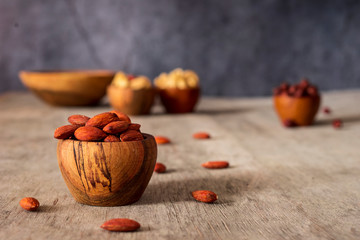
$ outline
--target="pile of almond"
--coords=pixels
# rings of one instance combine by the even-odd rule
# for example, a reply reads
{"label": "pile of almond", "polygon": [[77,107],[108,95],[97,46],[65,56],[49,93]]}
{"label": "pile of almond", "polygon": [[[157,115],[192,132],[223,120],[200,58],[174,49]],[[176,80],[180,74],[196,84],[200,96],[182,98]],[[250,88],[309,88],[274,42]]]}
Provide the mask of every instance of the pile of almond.
{"label": "pile of almond", "polygon": [[115,142],[119,142],[136,141],[143,140],[144,138],[140,130],[141,124],[131,123],[131,119],[125,114],[118,111],[112,111],[99,114],[91,118],[83,115],[73,115],[68,118],[68,120],[71,125],[62,126],[56,129],[54,133],[54,137],[58,139],[73,139],[83,141],[94,141]]}
{"label": "pile of almond", "polygon": [[282,95],[284,94],[292,97],[296,97],[315,96],[319,96],[319,94],[318,90],[316,86],[309,83],[308,79],[303,78],[298,84],[290,85],[288,83],[284,83],[282,84],[278,87],[274,89],[274,95],[279,96],[277,95]]}

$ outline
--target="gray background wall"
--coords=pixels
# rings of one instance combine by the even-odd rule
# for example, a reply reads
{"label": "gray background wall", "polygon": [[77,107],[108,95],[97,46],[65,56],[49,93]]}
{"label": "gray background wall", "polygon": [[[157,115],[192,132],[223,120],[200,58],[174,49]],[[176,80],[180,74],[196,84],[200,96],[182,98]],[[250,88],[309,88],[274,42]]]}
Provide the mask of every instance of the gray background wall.
{"label": "gray background wall", "polygon": [[176,67],[191,68],[198,72],[202,80],[204,95],[239,96],[269,95],[273,86],[285,80],[293,82],[306,75],[323,90],[353,88],[360,88],[360,1],[336,0],[323,1],[319,0],[304,1],[300,0],[145,0],[61,0],[57,1],[39,0],[0,0],[0,92],[23,88],[17,76],[17,72],[22,69],[48,69],[93,68],[121,69],[138,74],[145,74],[152,78],[162,71],[168,71]]}

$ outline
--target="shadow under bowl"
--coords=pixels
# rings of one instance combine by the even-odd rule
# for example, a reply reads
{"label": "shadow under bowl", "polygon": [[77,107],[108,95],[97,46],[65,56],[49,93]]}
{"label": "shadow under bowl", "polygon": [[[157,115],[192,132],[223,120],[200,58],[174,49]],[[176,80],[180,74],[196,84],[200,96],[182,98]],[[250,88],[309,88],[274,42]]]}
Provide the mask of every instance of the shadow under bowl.
{"label": "shadow under bowl", "polygon": [[20,71],[19,76],[23,84],[41,99],[49,104],[57,106],[81,106],[96,105],[106,93],[106,88],[111,82],[114,76],[114,72],[106,70],[61,70],[55,71]]}
{"label": "shadow under bowl", "polygon": [[59,140],[57,146],[57,157],[60,170],[67,186],[70,192],[77,202],[84,204],[98,206],[117,206],[130,204],[139,200],[146,188],[150,180],[154,170],[157,156],[157,146],[154,137],[148,134],[143,134],[144,140],[140,141],[122,142],[91,142],[72,140]]}

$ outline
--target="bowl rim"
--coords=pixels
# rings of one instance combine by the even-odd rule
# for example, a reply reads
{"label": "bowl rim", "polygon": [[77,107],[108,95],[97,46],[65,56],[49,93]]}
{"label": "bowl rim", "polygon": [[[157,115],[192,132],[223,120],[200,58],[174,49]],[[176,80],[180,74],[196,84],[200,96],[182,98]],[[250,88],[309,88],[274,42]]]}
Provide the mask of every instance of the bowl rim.
{"label": "bowl rim", "polygon": [[310,95],[298,97],[292,96],[286,94],[282,94],[280,95],[275,95],[271,96],[275,99],[276,98],[284,98],[299,99],[303,99],[307,98],[311,99],[310,98],[314,99],[321,98],[321,94],[313,96]]}
{"label": "bowl rim", "polygon": [[156,86],[154,87],[159,91],[165,91],[169,90],[174,91],[172,90],[183,91],[194,91],[201,90],[201,87],[200,86],[193,88],[186,88],[182,89],[178,88],[160,88]]}
{"label": "bowl rim", "polygon": [[23,70],[19,71],[19,74],[26,74],[41,75],[45,75],[72,74],[76,74],[99,75],[115,75],[116,71],[111,70],[107,69],[36,69],[32,70]]}
{"label": "bowl rim", "polygon": [[135,89],[130,88],[132,87],[121,88],[123,87],[118,87],[114,85],[111,82],[107,87],[107,89],[120,90],[127,90],[136,91],[134,92],[139,91],[137,92],[144,91],[155,91],[157,90],[155,86],[152,85],[151,88],[147,88]]}
{"label": "bowl rim", "polygon": [[149,141],[153,139],[155,142],[156,143],[154,136],[150,134],[146,133],[140,133],[143,135],[144,139],[140,141],[135,141],[117,142],[113,142],[95,141],[86,141],[74,139],[57,139],[55,140],[61,141],[65,141],[80,142],[93,143],[98,144],[96,143],[107,144],[127,144],[141,142]]}

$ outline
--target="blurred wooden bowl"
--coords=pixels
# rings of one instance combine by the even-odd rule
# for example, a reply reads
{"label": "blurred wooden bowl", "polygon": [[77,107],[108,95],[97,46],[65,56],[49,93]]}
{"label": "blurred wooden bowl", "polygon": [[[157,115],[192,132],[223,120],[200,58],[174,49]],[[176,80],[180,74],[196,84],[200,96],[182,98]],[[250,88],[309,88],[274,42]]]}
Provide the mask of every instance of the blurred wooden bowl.
{"label": "blurred wooden bowl", "polygon": [[57,147],[57,156],[59,167],[66,184],[75,200],[83,204],[101,206],[117,206],[130,204],[139,200],[146,188],[154,171],[157,155],[157,146],[154,137],[148,134],[143,134],[145,139],[141,141],[121,142],[91,142],[72,140],[59,140]]}
{"label": "blurred wooden bowl", "polygon": [[158,94],[159,92],[160,99],[165,108],[166,112],[171,113],[186,113],[193,112],[196,105],[199,99],[200,95],[200,88],[179,89],[175,88],[169,88],[165,89],[158,89]]}
{"label": "blurred wooden bowl", "polygon": [[65,106],[80,106],[93,105],[97,104],[106,93],[106,88],[111,82],[114,76],[114,72],[105,70],[62,70],[60,71],[20,71],[19,76],[25,86],[35,93],[39,98],[52,105]]}
{"label": "blurred wooden bowl", "polygon": [[290,121],[294,122],[298,126],[307,126],[312,124],[317,113],[320,105],[320,96],[291,97],[286,94],[283,94],[278,96],[274,96],[273,99],[275,109],[282,123],[286,121]]}
{"label": "blurred wooden bowl", "polygon": [[150,89],[146,89],[134,90],[130,88],[120,88],[113,85],[109,85],[107,89],[107,94],[110,103],[113,108],[122,112],[129,115],[140,115],[149,114],[151,110],[152,105],[153,105],[156,93],[156,90],[152,88]]}

